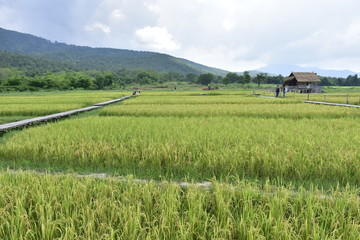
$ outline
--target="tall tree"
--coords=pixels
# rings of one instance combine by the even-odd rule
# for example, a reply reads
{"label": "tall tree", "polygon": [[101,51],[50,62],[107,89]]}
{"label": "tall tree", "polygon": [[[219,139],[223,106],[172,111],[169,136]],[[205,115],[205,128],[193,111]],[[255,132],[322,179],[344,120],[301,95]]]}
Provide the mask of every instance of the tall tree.
{"label": "tall tree", "polygon": [[208,85],[215,80],[215,76],[213,74],[209,73],[205,74],[203,74],[199,76],[198,81],[199,84],[204,85]]}
{"label": "tall tree", "polygon": [[239,82],[245,84],[252,82],[251,81],[251,77],[248,71],[244,71],[243,76],[243,82]]}
{"label": "tall tree", "polygon": [[234,83],[238,82],[239,78],[239,75],[235,73],[230,72],[222,79],[224,80],[222,80],[224,84],[233,83]]}

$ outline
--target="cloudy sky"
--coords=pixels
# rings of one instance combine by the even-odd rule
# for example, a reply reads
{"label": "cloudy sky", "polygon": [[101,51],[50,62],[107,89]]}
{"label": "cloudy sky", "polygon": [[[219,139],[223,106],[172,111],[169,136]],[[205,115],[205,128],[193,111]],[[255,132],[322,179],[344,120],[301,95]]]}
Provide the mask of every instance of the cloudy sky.
{"label": "cloudy sky", "polygon": [[207,65],[233,71],[240,71],[259,68],[271,64],[293,64],[331,69],[347,69],[360,72],[360,0],[355,0],[0,0],[0,27],[12,30],[28,33],[54,41],[86,46],[155,51],[169,54]]}

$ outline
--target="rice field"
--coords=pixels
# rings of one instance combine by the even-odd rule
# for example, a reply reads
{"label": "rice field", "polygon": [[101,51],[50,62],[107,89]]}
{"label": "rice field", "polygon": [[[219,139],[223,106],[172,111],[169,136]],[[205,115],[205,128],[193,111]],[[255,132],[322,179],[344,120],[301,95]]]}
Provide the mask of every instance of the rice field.
{"label": "rice field", "polygon": [[79,92],[75,93],[50,94],[48,93],[41,94],[37,93],[36,95],[30,94],[17,95],[13,96],[8,94],[0,95],[0,124],[18,120],[21,120],[37,116],[41,116],[77,109],[93,105],[93,104],[106,101],[128,95],[130,93],[108,92]]}
{"label": "rice field", "polygon": [[[150,92],[101,109],[91,114],[33,127],[3,135],[0,144],[0,163],[3,168],[72,172],[105,172],[113,175],[128,176],[128,180],[79,178],[73,175],[59,176],[48,174],[41,175],[25,172],[0,171],[0,223],[0,238],[9,239],[360,239],[360,158],[359,109],[305,104],[297,97],[276,99],[251,97],[235,91],[218,91],[211,95],[201,96],[199,92]],[[214,184],[209,190],[193,185],[183,189],[173,181],[210,181]],[[149,179],[149,182],[136,182],[133,178]],[[64,104],[82,104],[75,100]],[[25,102],[31,110],[35,105]],[[54,106],[64,99],[54,100]]]}
{"label": "rice field", "polygon": [[153,182],[145,184],[132,181],[120,182],[111,179],[97,180],[89,178],[81,179],[71,175],[63,176],[44,175],[40,176],[29,173],[16,174],[9,172],[0,172],[0,239],[7,239],[173,239],[358,239],[360,232],[360,202],[356,192],[350,188],[343,191],[334,190],[325,192],[316,189],[306,190],[302,189],[296,193],[283,188],[272,193],[270,185],[259,186],[240,181],[232,186],[216,182],[210,190],[200,188],[193,186],[183,189],[171,182],[164,182],[160,185]]}
{"label": "rice field", "polygon": [[270,100],[265,103],[243,103],[231,104],[217,103],[207,104],[203,102],[199,104],[195,104],[185,103],[180,101],[172,104],[133,104],[137,101],[132,99],[122,105],[115,105],[102,109],[100,116],[143,116],[154,117],[158,116],[169,117],[193,117],[206,116],[213,117],[218,116],[265,118],[279,118],[300,119],[309,118],[307,119],[326,118],[343,118],[347,117],[352,118],[360,118],[360,111],[349,108],[335,108],[332,106],[325,106],[293,103],[283,104]]}

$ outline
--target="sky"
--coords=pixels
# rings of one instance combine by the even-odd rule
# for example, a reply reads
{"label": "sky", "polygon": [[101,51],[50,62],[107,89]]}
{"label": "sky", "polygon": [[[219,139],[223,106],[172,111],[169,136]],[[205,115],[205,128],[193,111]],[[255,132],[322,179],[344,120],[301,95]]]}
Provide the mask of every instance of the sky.
{"label": "sky", "polygon": [[305,67],[316,67],[325,69],[348,70],[360,72],[360,0],[355,0],[0,0],[0,27],[34,35],[55,41],[84,46],[139,50],[160,52],[187,59],[198,63],[231,71],[242,71],[255,69],[272,64],[293,64]]}

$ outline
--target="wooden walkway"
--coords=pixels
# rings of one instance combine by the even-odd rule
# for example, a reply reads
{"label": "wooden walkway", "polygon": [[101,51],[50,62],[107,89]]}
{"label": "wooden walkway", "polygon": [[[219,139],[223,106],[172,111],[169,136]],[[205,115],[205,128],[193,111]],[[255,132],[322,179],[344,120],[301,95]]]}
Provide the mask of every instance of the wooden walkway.
{"label": "wooden walkway", "polygon": [[122,101],[128,98],[132,97],[132,94],[131,96],[127,96],[117,99],[108,101],[95,104],[93,105],[96,106],[103,106],[115,103],[121,101]]}
{"label": "wooden walkway", "polygon": [[360,108],[360,105],[355,105],[345,104],[331,103],[325,102],[309,101],[305,101],[305,103],[316,104],[325,105],[336,106],[351,107]]}
{"label": "wooden walkway", "polygon": [[64,112],[39,117],[13,122],[0,125],[0,133],[2,132],[6,132],[11,129],[32,125],[32,124],[37,123],[60,119],[69,116],[79,113],[85,112],[100,108],[106,105],[114,103],[125,100],[126,99],[131,97],[133,96],[127,96],[117,99],[108,101],[100,103],[95,104],[92,106],[79,109],[72,110]]}

